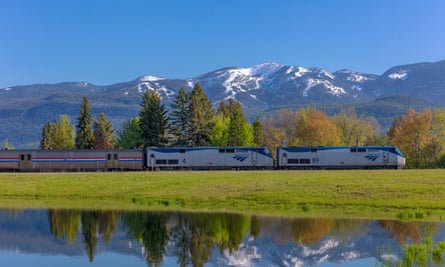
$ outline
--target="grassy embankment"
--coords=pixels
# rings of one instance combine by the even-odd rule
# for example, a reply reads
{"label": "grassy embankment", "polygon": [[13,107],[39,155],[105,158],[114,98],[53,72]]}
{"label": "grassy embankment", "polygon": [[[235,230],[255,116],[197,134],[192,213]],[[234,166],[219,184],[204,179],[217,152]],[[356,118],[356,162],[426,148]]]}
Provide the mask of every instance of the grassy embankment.
{"label": "grassy embankment", "polygon": [[0,207],[27,208],[61,208],[175,210],[228,211],[262,214],[278,214],[288,216],[316,216],[378,218],[395,218],[439,220],[445,219],[445,170],[347,170],[345,171],[206,171],[98,173],[0,173]]}

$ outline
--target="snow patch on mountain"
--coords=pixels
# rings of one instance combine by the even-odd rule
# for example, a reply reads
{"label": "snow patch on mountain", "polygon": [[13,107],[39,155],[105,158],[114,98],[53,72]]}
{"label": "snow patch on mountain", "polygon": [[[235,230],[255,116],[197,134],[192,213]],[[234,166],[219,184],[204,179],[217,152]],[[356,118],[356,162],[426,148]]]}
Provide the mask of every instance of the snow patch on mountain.
{"label": "snow patch on mountain", "polygon": [[328,93],[332,95],[337,96],[345,95],[346,91],[342,88],[334,85],[330,82],[326,80],[322,80],[310,78],[307,81],[307,85],[305,89],[303,91],[303,96],[306,97],[308,96],[312,88],[318,85],[321,85],[328,89]]}
{"label": "snow patch on mountain", "polygon": [[334,75],[331,73],[325,70],[320,70],[320,73],[325,76],[333,80],[335,79],[335,75]]}
{"label": "snow patch on mountain", "polygon": [[273,74],[281,68],[284,66],[282,65],[271,62],[267,62],[269,63],[265,63],[254,66],[250,68],[250,75],[258,76],[259,75],[264,76],[268,76]]}
{"label": "snow patch on mountain", "polygon": [[293,76],[299,78],[305,75],[306,74],[311,72],[312,71],[303,67],[296,67],[292,66],[287,69],[286,74],[288,75],[292,73],[293,73]]}
{"label": "snow patch on mountain", "polygon": [[406,80],[408,76],[408,73],[405,71],[402,70],[394,73],[389,74],[388,77],[388,78],[396,80],[398,79],[399,80]]}
{"label": "snow patch on mountain", "polygon": [[138,78],[138,81],[145,82],[153,82],[162,80],[166,80],[164,78],[156,76],[152,76],[148,75],[146,76],[142,76]]}

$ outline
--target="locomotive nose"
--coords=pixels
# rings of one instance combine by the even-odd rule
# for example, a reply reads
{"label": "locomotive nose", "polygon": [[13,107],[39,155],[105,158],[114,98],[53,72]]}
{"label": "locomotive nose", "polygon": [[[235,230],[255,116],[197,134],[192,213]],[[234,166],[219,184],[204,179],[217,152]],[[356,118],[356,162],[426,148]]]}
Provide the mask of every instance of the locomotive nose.
{"label": "locomotive nose", "polygon": [[397,162],[397,168],[400,169],[401,169],[405,168],[406,162],[406,161],[405,157],[398,157]]}

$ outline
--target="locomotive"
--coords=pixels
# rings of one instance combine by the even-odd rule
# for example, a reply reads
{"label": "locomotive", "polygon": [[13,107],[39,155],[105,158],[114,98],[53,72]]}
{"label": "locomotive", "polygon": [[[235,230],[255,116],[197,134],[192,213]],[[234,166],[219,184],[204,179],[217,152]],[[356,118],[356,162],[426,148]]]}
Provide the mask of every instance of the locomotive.
{"label": "locomotive", "polygon": [[39,171],[43,172],[70,171],[132,171],[174,169],[182,170],[189,169],[325,169],[348,169],[389,168],[400,169],[405,167],[405,158],[400,150],[394,146],[320,146],[316,147],[278,147],[276,160],[266,147],[151,147],[144,149],[81,150],[0,150],[0,171]]}

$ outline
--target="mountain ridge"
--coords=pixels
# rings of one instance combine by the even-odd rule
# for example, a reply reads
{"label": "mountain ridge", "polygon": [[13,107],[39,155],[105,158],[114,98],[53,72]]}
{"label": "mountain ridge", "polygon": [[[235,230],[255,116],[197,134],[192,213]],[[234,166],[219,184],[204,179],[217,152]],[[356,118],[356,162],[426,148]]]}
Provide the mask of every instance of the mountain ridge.
{"label": "mountain ridge", "polygon": [[[172,79],[151,75],[140,76],[133,80],[103,86],[85,82],[64,82],[53,84],[39,84],[12,86],[0,89],[0,98],[4,100],[0,108],[0,124],[9,126],[0,130],[0,140],[7,139],[9,143],[17,148],[26,147],[37,147],[43,125],[47,122],[56,120],[60,114],[68,114],[73,125],[78,114],[82,97],[87,96],[90,103],[94,118],[103,111],[118,129],[124,120],[138,115],[143,92],[157,88],[166,106],[169,106],[180,88],[191,91],[195,83],[199,82],[216,108],[219,102],[234,98],[242,104],[247,118],[252,120],[285,108],[296,110],[302,107],[311,106],[322,110],[326,109],[330,115],[337,113],[343,108],[351,107],[356,108],[358,115],[375,116],[382,125],[383,131],[390,126],[389,121],[402,114],[411,106],[417,110],[427,107],[444,107],[445,99],[445,60],[432,63],[424,62],[391,67],[381,75],[363,73],[346,69],[330,72],[321,68],[310,68],[284,65],[273,62],[268,62],[248,67],[226,67],[186,79]],[[397,109],[384,115],[379,115],[383,106],[373,100],[390,97]],[[405,96],[413,97],[409,101],[403,100]],[[391,108],[391,104],[384,103],[385,108]]]}

